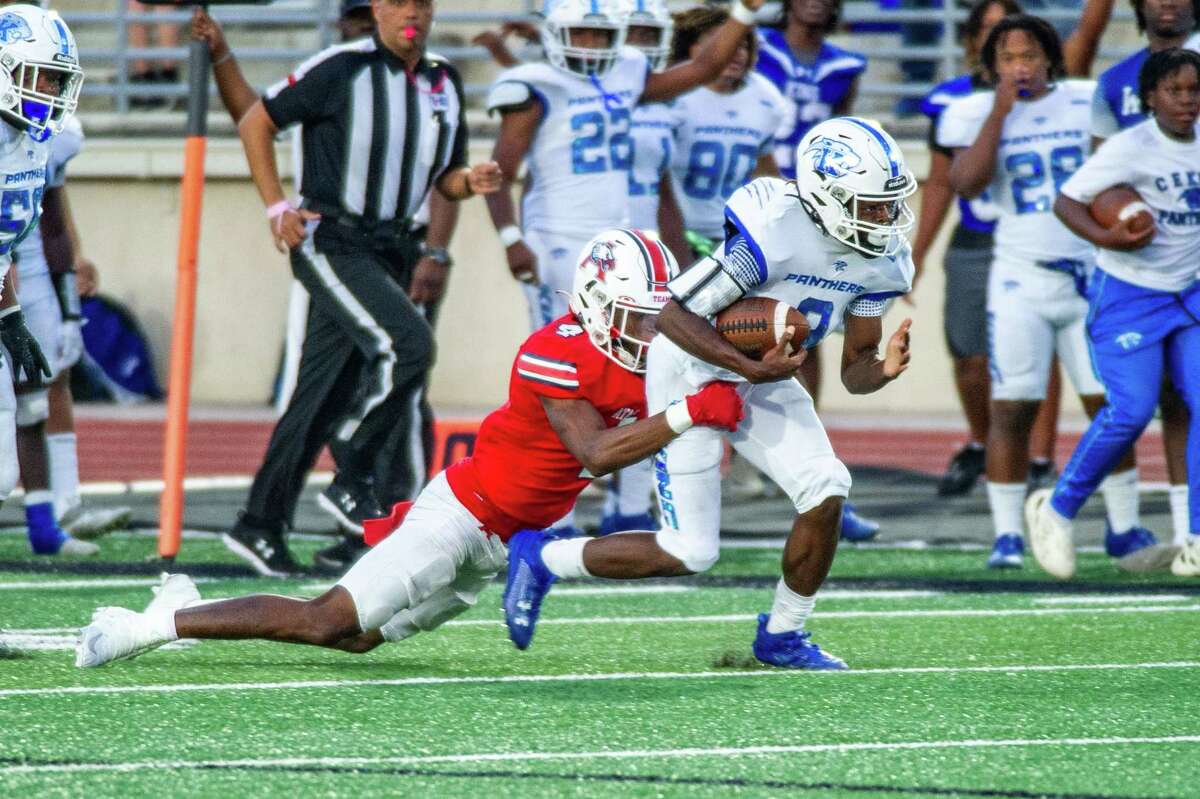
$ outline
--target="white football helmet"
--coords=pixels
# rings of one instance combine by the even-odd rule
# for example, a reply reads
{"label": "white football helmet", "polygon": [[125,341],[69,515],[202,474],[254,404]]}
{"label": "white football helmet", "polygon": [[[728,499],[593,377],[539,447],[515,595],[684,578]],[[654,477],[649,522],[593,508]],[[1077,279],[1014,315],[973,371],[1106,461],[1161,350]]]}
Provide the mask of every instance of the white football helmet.
{"label": "white football helmet", "polygon": [[623,367],[639,374],[645,372],[645,357],[653,334],[639,337],[630,324],[639,316],[656,315],[671,297],[666,285],[680,272],[675,259],[654,233],[640,230],[612,229],[601,233],[586,244],[580,254],[569,301],[570,308],[589,337],[592,344],[609,358]]}
{"label": "white football helmet", "polygon": [[[540,31],[541,40],[549,63],[558,68],[575,75],[602,77],[609,71],[615,62],[624,43],[625,26],[618,0],[546,0]],[[605,31],[609,33],[607,47],[586,47],[571,44],[571,31],[581,29]]]}
{"label": "white football helmet", "polygon": [[658,40],[656,44],[629,43],[646,55],[653,71],[660,71],[666,66],[671,50],[674,22],[664,0],[625,0],[625,23],[627,31],[629,27],[643,27],[656,29],[658,33]]}
{"label": "white football helmet", "polygon": [[[798,146],[796,157],[796,181],[801,199],[810,215],[826,234],[869,256],[894,255],[906,244],[905,234],[913,225],[914,217],[905,200],[917,190],[916,180],[905,164],[900,148],[891,136],[875,123],[855,117],[841,117],[828,120],[813,127]],[[880,222],[863,217],[863,210],[877,212]]]}
{"label": "white football helmet", "polygon": [[[32,4],[19,4],[0,8],[0,114],[15,126],[25,128],[38,141],[60,132],[76,110],[83,79],[74,37],[57,12],[44,9]],[[45,90],[44,82],[47,77],[57,86],[57,93]]]}

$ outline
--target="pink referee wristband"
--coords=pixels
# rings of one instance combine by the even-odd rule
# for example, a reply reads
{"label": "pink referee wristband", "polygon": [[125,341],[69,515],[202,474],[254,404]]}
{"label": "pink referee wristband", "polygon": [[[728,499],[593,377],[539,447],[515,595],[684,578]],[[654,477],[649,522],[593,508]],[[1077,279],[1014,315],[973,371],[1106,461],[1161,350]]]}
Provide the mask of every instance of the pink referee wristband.
{"label": "pink referee wristband", "polygon": [[288,200],[282,200],[267,208],[266,212],[267,218],[273,220],[280,216],[287,211],[294,210],[291,204]]}

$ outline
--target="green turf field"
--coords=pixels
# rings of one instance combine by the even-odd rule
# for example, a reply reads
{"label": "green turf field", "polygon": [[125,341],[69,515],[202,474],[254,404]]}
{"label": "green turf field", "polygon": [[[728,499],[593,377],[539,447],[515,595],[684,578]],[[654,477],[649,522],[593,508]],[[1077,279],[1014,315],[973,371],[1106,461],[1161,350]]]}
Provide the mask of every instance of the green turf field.
{"label": "green turf field", "polygon": [[[981,552],[845,549],[810,626],[820,644],[848,660],[854,671],[834,674],[791,673],[755,667],[748,659],[755,614],[768,609],[777,556],[772,550],[728,550],[712,574],[689,581],[630,585],[575,583],[554,588],[532,649],[517,653],[499,625],[500,586],[490,589],[474,611],[438,631],[361,656],[263,643],[213,642],[162,650],[96,671],[73,668],[73,632],[102,603],[141,608],[150,597],[148,576],[20,569],[24,541],[0,536],[0,625],[7,655],[0,663],[0,796],[486,796],[1107,797],[1198,797],[1200,784],[1200,582],[1119,575],[1101,555],[1082,555],[1079,581],[1062,589],[1031,566],[1017,574],[986,573]],[[326,583],[318,578],[285,582],[211,576],[199,585],[208,598],[263,591],[314,595]],[[141,562],[154,551],[150,538],[126,536],[105,539],[106,561]],[[216,574],[236,562],[214,541],[188,541],[185,556]],[[317,544],[297,546],[302,559]]]}

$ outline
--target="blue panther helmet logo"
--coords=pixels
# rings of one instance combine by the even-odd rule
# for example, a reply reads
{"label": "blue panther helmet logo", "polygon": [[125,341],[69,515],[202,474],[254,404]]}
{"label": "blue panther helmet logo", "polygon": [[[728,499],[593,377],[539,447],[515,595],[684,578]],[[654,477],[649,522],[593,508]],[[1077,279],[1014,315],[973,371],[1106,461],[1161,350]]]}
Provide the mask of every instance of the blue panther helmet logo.
{"label": "blue panther helmet logo", "polygon": [[804,157],[811,160],[813,169],[819,173],[835,178],[843,177],[859,167],[862,161],[861,157],[847,144],[827,137],[821,137],[810,144],[804,153]]}
{"label": "blue panther helmet logo", "polygon": [[1188,209],[1192,211],[1200,211],[1200,187],[1194,187],[1186,189],[1180,196],[1179,200],[1187,205]]}
{"label": "blue panther helmet logo", "polygon": [[11,44],[22,41],[28,41],[34,38],[33,33],[28,23],[22,17],[17,14],[9,12],[0,15],[0,44]]}

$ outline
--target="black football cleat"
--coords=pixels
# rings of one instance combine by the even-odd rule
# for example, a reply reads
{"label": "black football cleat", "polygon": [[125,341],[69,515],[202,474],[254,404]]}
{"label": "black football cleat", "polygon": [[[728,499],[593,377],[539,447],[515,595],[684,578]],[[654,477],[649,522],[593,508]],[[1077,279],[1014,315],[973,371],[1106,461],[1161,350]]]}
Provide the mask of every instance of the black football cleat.
{"label": "black football cleat", "polygon": [[244,513],[232,529],[221,538],[228,549],[251,565],[261,575],[271,577],[288,577],[305,571],[294,559],[288,549],[283,532],[281,527],[271,528],[256,526],[248,522]]}
{"label": "black football cleat", "polygon": [[363,533],[363,522],[368,519],[379,518],[387,516],[376,497],[372,482],[368,480],[344,481],[337,478],[318,496],[317,502],[320,507],[332,516],[345,531],[354,533],[361,537]]}
{"label": "black football cleat", "polygon": [[331,546],[320,550],[314,554],[314,563],[317,573],[326,576],[342,576],[369,548],[360,536],[344,535],[341,541]]}
{"label": "black football cleat", "polygon": [[984,473],[986,456],[984,448],[967,445],[958,451],[952,458],[938,485],[937,494],[943,497],[962,496],[970,492],[980,477]]}

